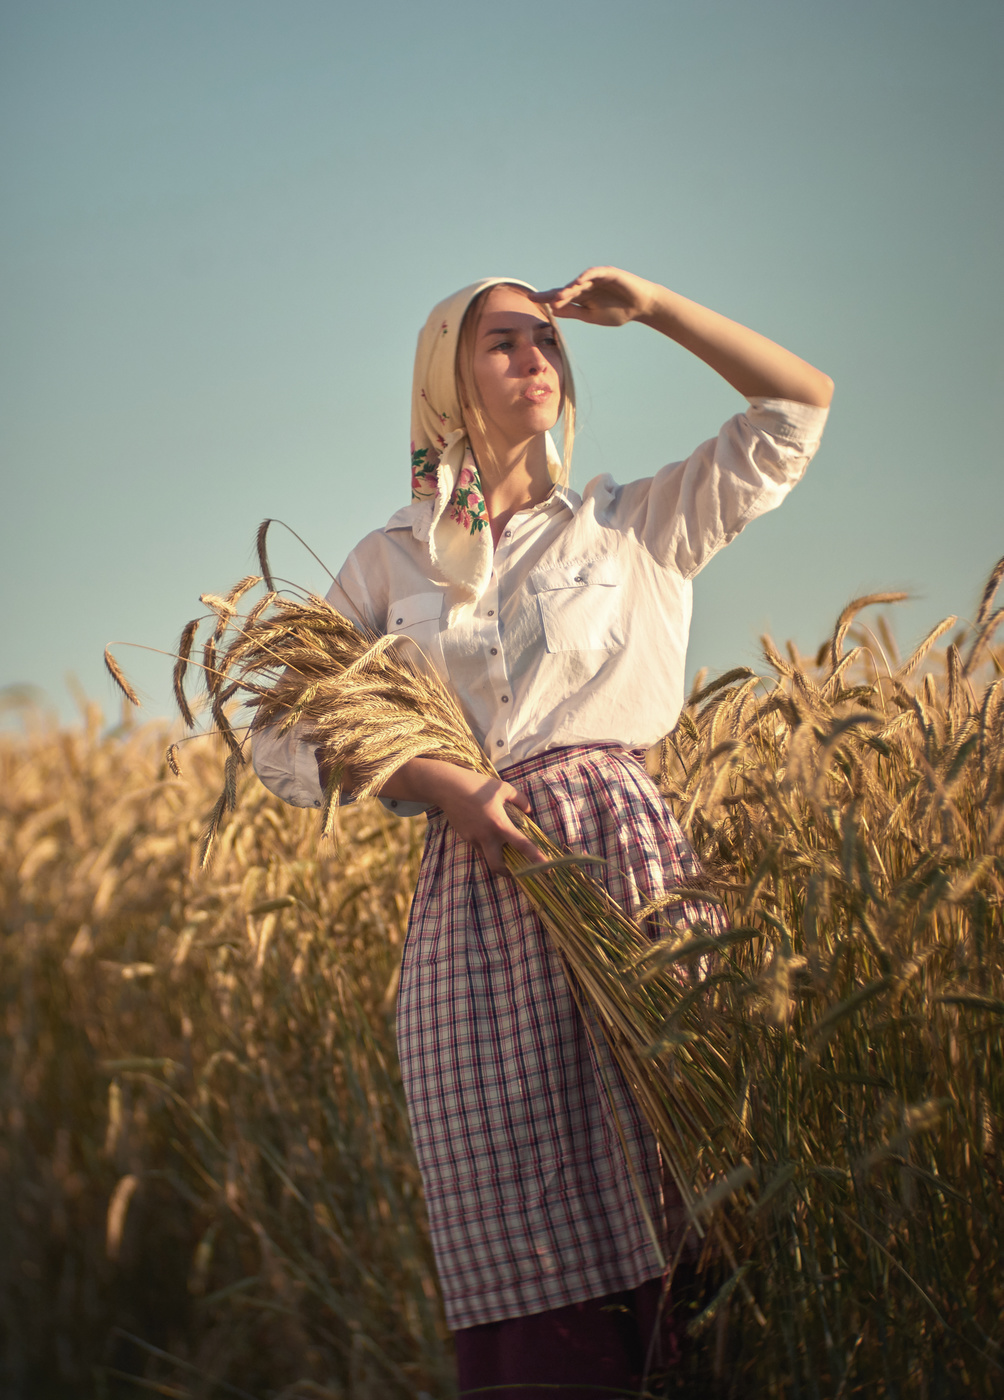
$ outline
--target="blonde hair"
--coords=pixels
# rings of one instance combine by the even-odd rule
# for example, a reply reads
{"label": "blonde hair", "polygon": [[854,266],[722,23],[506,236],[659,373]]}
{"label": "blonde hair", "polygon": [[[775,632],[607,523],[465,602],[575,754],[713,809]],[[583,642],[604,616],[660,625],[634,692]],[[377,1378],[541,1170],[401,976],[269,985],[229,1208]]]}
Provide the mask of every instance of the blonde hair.
{"label": "blonde hair", "polygon": [[[508,287],[525,294],[527,288],[516,283],[500,282],[484,288],[471,301],[464,312],[458,336],[455,360],[455,375],[464,423],[470,437],[472,428],[490,456],[491,452],[483,405],[474,374],[474,360],[477,328],[488,296],[498,287]],[[561,414],[563,443],[562,460],[562,484],[568,484],[575,429],[575,394],[572,370],[562,335],[549,306],[541,305],[539,309],[554,330],[562,367],[563,386]]]}

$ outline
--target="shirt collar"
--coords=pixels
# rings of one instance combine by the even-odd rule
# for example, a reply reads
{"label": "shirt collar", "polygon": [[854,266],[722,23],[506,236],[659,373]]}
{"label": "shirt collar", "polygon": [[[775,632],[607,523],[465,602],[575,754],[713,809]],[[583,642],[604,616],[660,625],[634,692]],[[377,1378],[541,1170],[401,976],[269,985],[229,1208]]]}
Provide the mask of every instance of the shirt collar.
{"label": "shirt collar", "polygon": [[395,512],[386,523],[384,530],[410,529],[417,539],[428,541],[435,502],[433,497],[413,501],[408,505]]}
{"label": "shirt collar", "polygon": [[[432,521],[434,501],[431,497],[414,501],[394,513],[386,523],[384,530],[410,529],[417,540],[428,541]],[[545,500],[532,507],[533,512],[552,508],[556,504],[561,504],[575,516],[582,505],[581,495],[570,487],[556,484]]]}
{"label": "shirt collar", "polygon": [[573,515],[577,514],[582,504],[582,496],[569,486],[556,484],[547,500],[546,504],[556,500],[566,506]]}

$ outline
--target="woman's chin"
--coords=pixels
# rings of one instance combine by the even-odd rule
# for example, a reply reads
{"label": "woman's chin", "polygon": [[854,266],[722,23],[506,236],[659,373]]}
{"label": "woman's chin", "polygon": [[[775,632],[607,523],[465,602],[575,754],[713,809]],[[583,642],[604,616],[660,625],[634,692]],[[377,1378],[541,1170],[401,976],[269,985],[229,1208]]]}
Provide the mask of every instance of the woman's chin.
{"label": "woman's chin", "polygon": [[530,404],[525,415],[526,426],[529,434],[535,436],[548,431],[554,428],[560,415],[560,401],[546,400],[542,402]]}

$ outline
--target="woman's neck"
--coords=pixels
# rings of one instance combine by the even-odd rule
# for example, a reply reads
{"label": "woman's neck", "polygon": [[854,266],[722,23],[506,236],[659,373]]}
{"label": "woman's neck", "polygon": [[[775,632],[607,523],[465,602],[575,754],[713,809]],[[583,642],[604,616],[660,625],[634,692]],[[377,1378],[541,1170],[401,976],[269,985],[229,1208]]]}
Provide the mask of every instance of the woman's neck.
{"label": "woman's neck", "polygon": [[545,435],[540,434],[527,442],[512,446],[492,443],[488,451],[474,452],[478,463],[482,491],[491,523],[493,542],[497,545],[503,531],[514,513],[540,503],[550,494],[553,485],[548,467]]}

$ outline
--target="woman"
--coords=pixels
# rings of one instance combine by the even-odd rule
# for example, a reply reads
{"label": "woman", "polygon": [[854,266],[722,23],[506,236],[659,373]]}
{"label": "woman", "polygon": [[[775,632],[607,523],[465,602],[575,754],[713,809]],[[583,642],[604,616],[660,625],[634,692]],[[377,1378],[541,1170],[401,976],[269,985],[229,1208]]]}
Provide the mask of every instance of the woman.
{"label": "woman", "polygon": [[[473,729],[502,774],[498,782],[426,757],[406,762],[386,785],[382,798],[403,815],[427,809],[430,824],[403,960],[398,1019],[400,1057],[449,1323],[455,1329],[461,1394],[489,1385],[529,1400],[556,1384],[570,1397],[635,1390],[654,1363],[671,1364],[680,1342],[672,1321],[656,1327],[664,1260],[680,1257],[687,1233],[681,1202],[663,1183],[656,1147],[619,1075],[586,1033],[544,933],[516,883],[505,877],[502,846],[539,858],[505,813],[507,801],[530,813],[561,844],[606,858],[608,888],[631,911],[698,870],[693,854],[638,757],[674,725],[681,710],[693,575],[751,519],[781,503],[816,449],[833,388],[827,376],[769,340],[654,283],[615,268],[597,267],[560,288],[538,293],[524,283],[493,278],[466,288],[435,308],[419,338],[413,394],[413,502],[354,549],[329,597],[374,631],[410,637],[458,695]],[[575,414],[572,384],[555,317],[614,327],[638,320],[694,352],[751,402],[686,460],[622,487],[603,475],[579,496],[566,485]],[[320,780],[309,744],[265,732],[256,739],[255,768],[269,787],[297,805],[320,805]],[[564,415],[564,462],[548,434]],[[697,903],[684,914],[713,919]]]}

